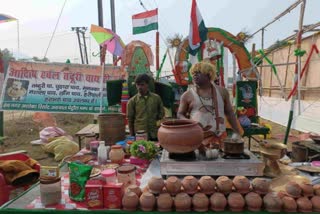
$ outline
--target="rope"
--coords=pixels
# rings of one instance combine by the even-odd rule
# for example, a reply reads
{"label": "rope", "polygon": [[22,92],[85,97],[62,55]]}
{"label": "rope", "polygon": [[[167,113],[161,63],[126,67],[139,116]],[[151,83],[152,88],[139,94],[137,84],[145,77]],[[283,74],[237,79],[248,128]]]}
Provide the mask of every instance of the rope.
{"label": "rope", "polygon": [[45,53],[44,58],[46,58],[48,51],[54,36],[58,25],[62,14],[64,8],[67,1],[68,0],[65,0],[63,6],[61,10],[57,21],[53,32],[47,48]]}

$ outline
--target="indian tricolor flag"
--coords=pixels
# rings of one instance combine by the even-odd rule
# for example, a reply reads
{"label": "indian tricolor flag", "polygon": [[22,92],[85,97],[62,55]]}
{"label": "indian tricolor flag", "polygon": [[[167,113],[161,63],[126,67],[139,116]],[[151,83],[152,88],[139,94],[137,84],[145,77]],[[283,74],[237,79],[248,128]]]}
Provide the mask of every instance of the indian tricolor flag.
{"label": "indian tricolor flag", "polygon": [[196,0],[192,0],[191,15],[190,27],[189,34],[189,38],[188,36],[189,42],[189,53],[193,55],[197,55],[196,54],[203,43],[207,38],[207,33],[208,31],[205,25],[199,10],[196,3]]}
{"label": "indian tricolor flag", "polygon": [[153,30],[157,30],[158,28],[158,9],[154,9],[154,10],[149,11],[133,15],[132,18],[133,30],[133,34],[138,34],[147,32]]}

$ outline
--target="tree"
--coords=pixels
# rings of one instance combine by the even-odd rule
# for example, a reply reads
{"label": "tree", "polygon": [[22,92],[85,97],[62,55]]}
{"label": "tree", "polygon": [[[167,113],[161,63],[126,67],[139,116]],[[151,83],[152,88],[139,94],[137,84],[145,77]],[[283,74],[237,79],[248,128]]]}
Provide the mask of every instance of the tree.
{"label": "tree", "polygon": [[35,56],[32,58],[33,61],[38,62],[49,62],[49,59],[46,57],[45,57],[41,59]]}
{"label": "tree", "polygon": [[4,72],[6,73],[8,68],[9,61],[14,61],[16,60],[14,56],[13,57],[13,53],[9,51],[9,50],[5,48],[4,50],[0,50],[0,51],[2,55],[3,64],[4,68]]}

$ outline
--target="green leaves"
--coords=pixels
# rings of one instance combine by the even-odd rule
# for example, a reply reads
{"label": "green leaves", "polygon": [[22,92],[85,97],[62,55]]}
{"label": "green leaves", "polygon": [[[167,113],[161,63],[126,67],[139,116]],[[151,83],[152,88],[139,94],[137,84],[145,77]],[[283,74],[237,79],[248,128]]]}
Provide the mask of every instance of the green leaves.
{"label": "green leaves", "polygon": [[130,148],[130,151],[131,155],[142,159],[150,160],[154,158],[157,154],[159,150],[159,147],[155,145],[155,143],[151,141],[150,141],[141,140],[133,142],[133,143]]}

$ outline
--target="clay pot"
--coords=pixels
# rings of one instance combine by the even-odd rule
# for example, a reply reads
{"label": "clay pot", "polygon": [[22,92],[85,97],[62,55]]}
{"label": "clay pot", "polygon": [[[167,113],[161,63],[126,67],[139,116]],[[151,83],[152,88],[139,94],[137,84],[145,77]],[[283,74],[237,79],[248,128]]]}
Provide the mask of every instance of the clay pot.
{"label": "clay pot", "polygon": [[256,178],[252,180],[252,185],[253,191],[261,195],[263,195],[267,194],[269,190],[269,186],[270,184],[268,180],[261,178]]}
{"label": "clay pot", "polygon": [[314,194],[318,196],[320,196],[320,184],[317,184],[313,186]]}
{"label": "clay pot", "polygon": [[162,193],[158,196],[157,201],[157,210],[161,212],[168,212],[172,211],[173,201],[173,200],[170,194],[168,193]]}
{"label": "clay pot", "polygon": [[233,192],[229,194],[228,199],[227,199],[230,210],[234,212],[240,212],[244,209],[245,203],[245,201],[243,197],[240,193]]}
{"label": "clay pot", "polygon": [[148,182],[148,187],[150,192],[156,194],[162,193],[161,192],[162,190],[165,185],[164,181],[161,177],[153,176]]}
{"label": "clay pot", "polygon": [[301,196],[302,190],[299,184],[293,181],[288,182],[285,186],[285,190],[288,196],[295,198],[299,198]]}
{"label": "clay pot", "polygon": [[162,123],[158,131],[158,137],[160,144],[163,148],[169,152],[174,153],[185,153],[192,152],[200,146],[203,139],[203,132],[201,128],[196,121],[190,120],[169,120],[171,121],[166,121]]}
{"label": "clay pot", "polygon": [[233,185],[238,193],[245,194],[249,192],[250,190],[250,182],[248,178],[244,176],[235,176],[233,180]]}
{"label": "clay pot", "polygon": [[301,197],[299,198],[298,198],[296,202],[298,206],[298,211],[301,212],[311,212],[312,210],[312,204],[310,200],[306,197]]}
{"label": "clay pot", "polygon": [[141,196],[142,192],[139,186],[132,184],[134,185],[129,185],[126,190],[128,192],[134,192],[139,198]]}
{"label": "clay pot", "polygon": [[226,195],[226,194],[230,194],[228,193],[232,192],[232,188],[233,184],[231,180],[226,176],[221,176],[219,177],[218,177],[216,181],[217,185],[217,187],[218,191]]}
{"label": "clay pot", "polygon": [[263,197],[264,206],[267,211],[272,212],[280,212],[282,208],[283,204],[283,203],[279,196],[275,192],[271,192],[267,194]]}
{"label": "clay pot", "polygon": [[297,210],[297,204],[294,198],[288,196],[284,196],[282,199],[283,203],[283,210],[286,212],[296,212]]}
{"label": "clay pot", "polygon": [[143,193],[140,197],[139,201],[141,210],[146,211],[151,211],[153,210],[155,206],[156,200],[155,196],[151,193],[150,192],[146,192],[144,193]]}
{"label": "clay pot", "polygon": [[211,210],[218,212],[223,211],[224,211],[227,204],[227,200],[224,194],[217,192],[213,194],[212,195],[210,198]]}
{"label": "clay pot", "polygon": [[191,197],[186,193],[179,193],[175,196],[174,203],[175,207],[177,212],[187,212],[191,210]]}
{"label": "clay pot", "polygon": [[314,196],[311,198],[311,202],[313,207],[313,211],[316,212],[320,212],[320,196]]}
{"label": "clay pot", "polygon": [[111,149],[109,153],[109,159],[110,159],[112,163],[116,163],[121,164],[123,161],[125,154],[121,145],[115,145],[111,146]]}
{"label": "clay pot", "polygon": [[203,193],[198,193],[194,194],[194,195],[192,199],[192,202],[194,211],[200,212],[204,212],[208,211],[209,201],[208,197]]}
{"label": "clay pot", "polygon": [[262,199],[260,195],[254,192],[252,192],[248,193],[245,197],[245,201],[249,211],[260,211],[263,203]]}
{"label": "clay pot", "polygon": [[175,195],[181,191],[181,187],[182,185],[180,179],[175,176],[172,176],[168,177],[165,183],[165,185],[167,192],[174,196]]}
{"label": "clay pot", "polygon": [[184,192],[189,194],[193,194],[197,192],[198,190],[198,180],[193,176],[185,176],[182,181],[182,185],[184,189]]}
{"label": "clay pot", "polygon": [[139,197],[133,192],[126,192],[123,197],[122,200],[122,202],[123,210],[130,211],[135,211],[137,208],[139,204]]}
{"label": "clay pot", "polygon": [[310,197],[314,195],[313,189],[313,185],[311,184],[303,183],[301,184],[300,185],[300,186],[302,190],[302,195],[306,197]]}
{"label": "clay pot", "polygon": [[210,176],[202,176],[199,181],[199,186],[202,193],[207,194],[211,194],[215,192],[216,183],[214,179]]}

